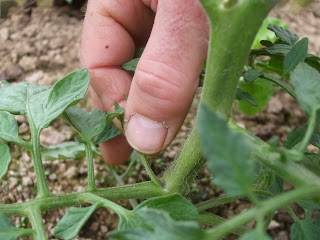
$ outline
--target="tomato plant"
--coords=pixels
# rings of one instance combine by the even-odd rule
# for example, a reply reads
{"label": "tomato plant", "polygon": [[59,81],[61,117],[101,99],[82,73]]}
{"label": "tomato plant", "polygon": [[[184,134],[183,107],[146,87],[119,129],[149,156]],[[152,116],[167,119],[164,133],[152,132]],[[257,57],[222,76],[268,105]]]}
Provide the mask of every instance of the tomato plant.
{"label": "tomato plant", "polygon": [[[156,176],[150,167],[148,157],[135,152],[135,158],[143,164],[151,181],[108,188],[97,188],[94,176],[94,156],[99,155],[98,144],[119,135],[121,131],[113,125],[113,119],[123,122],[123,110],[118,105],[113,112],[106,113],[96,110],[88,112],[73,105],[85,96],[89,85],[89,77],[86,69],[78,70],[58,81],[51,87],[22,83],[0,85],[0,178],[5,175],[11,160],[9,144],[16,144],[31,153],[36,175],[36,198],[28,201],[10,204],[0,204],[0,239],[14,239],[24,236],[31,236],[38,240],[47,239],[42,220],[43,212],[58,208],[70,207],[54,229],[54,236],[60,239],[74,239],[94,211],[99,208],[108,208],[119,216],[118,229],[107,236],[111,239],[177,239],[191,240],[222,239],[232,233],[243,239],[270,239],[266,232],[266,227],[278,209],[286,209],[295,221],[290,230],[292,239],[317,239],[320,231],[320,221],[311,214],[319,209],[320,184],[319,153],[308,152],[309,144],[320,149],[320,93],[320,58],[308,53],[308,39],[299,37],[274,20],[264,20],[277,1],[269,0],[202,0],[211,22],[211,35],[199,109],[197,115],[197,123],[178,157],[162,176]],[[309,119],[306,125],[290,133],[285,143],[270,144],[256,137],[233,122],[230,116],[232,106],[236,103],[241,111],[252,115],[263,108],[273,92],[280,88],[295,98]],[[75,158],[84,156],[87,162],[87,191],[56,195],[50,191],[42,162],[42,158]],[[193,205],[185,196],[197,171],[206,163],[213,176],[213,184],[224,190],[226,195]],[[58,117],[62,117],[76,132],[78,141],[45,148],[40,145],[39,137],[42,130]],[[229,219],[223,219],[206,210],[234,201],[242,197],[253,203],[251,208]],[[30,123],[31,141],[23,140],[19,135],[15,115],[25,115]],[[24,229],[13,227],[8,219],[8,215],[21,215],[29,218],[30,228]],[[137,199],[144,200],[132,209],[125,208],[115,202],[122,199]],[[305,217],[300,219],[291,208],[292,203],[298,203],[305,211]],[[136,59],[124,65],[125,70],[134,71]],[[290,190],[283,190],[283,180],[293,186]],[[254,221],[254,229],[248,229],[245,224]],[[201,229],[202,224],[211,228]]]}

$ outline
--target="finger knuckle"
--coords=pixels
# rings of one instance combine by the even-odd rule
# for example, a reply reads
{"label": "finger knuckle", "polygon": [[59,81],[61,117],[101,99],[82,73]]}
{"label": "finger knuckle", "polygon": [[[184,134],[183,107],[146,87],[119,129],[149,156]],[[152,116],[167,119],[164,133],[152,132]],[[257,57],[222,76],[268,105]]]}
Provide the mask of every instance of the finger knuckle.
{"label": "finger knuckle", "polygon": [[167,71],[160,67],[158,71],[150,71],[145,68],[141,68],[136,72],[135,85],[141,98],[150,103],[157,106],[160,110],[167,111],[178,111],[181,109],[181,105],[184,101],[183,86],[183,78],[181,74],[169,74],[173,71],[170,67],[166,67]]}

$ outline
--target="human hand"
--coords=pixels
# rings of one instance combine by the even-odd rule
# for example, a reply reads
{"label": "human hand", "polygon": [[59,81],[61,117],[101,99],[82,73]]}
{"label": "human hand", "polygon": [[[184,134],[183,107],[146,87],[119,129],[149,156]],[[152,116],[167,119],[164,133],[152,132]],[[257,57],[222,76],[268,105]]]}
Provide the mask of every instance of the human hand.
{"label": "human hand", "polygon": [[[90,70],[91,84],[90,93],[95,106],[103,110],[110,110],[117,102],[125,108],[125,136],[120,136],[101,145],[103,156],[109,163],[118,164],[127,160],[131,151],[131,146],[141,152],[152,154],[161,151],[172,141],[183,122],[187,113],[198,85],[199,77],[207,51],[208,39],[208,27],[205,14],[198,0],[89,0],[83,30],[81,52],[81,63]],[[136,48],[147,44],[133,77],[121,68],[122,64],[133,58]]]}

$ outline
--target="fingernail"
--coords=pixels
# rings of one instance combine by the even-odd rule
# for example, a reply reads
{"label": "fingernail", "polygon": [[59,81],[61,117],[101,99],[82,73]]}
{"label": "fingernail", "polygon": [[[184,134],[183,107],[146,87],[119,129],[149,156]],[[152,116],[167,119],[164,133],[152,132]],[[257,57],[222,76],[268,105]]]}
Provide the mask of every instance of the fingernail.
{"label": "fingernail", "polygon": [[163,145],[168,132],[168,128],[164,124],[150,119],[139,114],[134,114],[130,118],[125,131],[126,137],[130,145],[137,150],[149,154],[156,153],[162,150]]}

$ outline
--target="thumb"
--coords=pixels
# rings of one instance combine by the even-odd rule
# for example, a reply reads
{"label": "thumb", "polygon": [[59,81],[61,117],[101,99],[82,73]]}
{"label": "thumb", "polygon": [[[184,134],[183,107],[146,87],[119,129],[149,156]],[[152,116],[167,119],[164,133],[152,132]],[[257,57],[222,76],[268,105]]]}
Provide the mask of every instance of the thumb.
{"label": "thumb", "polygon": [[206,18],[198,0],[178,0],[174,1],[168,0],[158,0],[157,12],[153,29],[149,40],[136,70],[130,90],[127,102],[126,111],[126,136],[129,143],[136,149],[142,152],[150,154],[156,153],[160,151],[172,141],[183,122],[185,117],[192,102],[193,97],[198,85],[198,80],[206,54],[208,39],[208,27]]}

